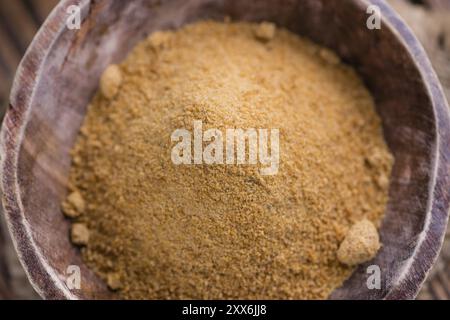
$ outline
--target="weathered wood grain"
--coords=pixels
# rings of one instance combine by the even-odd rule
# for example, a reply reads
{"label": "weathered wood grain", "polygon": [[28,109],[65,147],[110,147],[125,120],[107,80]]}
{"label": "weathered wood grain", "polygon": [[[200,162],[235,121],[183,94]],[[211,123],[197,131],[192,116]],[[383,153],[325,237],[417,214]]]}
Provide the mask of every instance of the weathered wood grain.
{"label": "weathered wood grain", "polygon": [[24,0],[25,5],[26,5],[32,13],[36,16],[36,20],[40,21],[44,21],[46,18],[49,12],[56,6],[59,1],[60,0]]}
{"label": "weathered wood grain", "polygon": [[[450,99],[450,0],[427,0],[428,7],[413,5],[404,0],[390,0],[390,2],[411,27],[426,50],[440,79],[448,99]],[[448,280],[450,277],[450,229],[448,229],[446,239],[441,254],[419,296],[418,299],[429,299],[450,300],[450,283]]]}
{"label": "weathered wood grain", "polygon": [[52,8],[57,4],[58,0],[16,0],[12,1],[0,1],[0,67],[3,71],[0,75],[0,114],[2,117],[6,106],[11,83],[16,69],[21,58],[32,39],[38,28],[45,19]]}
{"label": "weathered wood grain", "polygon": [[38,26],[32,18],[29,12],[22,1],[2,1],[2,3],[0,6],[0,15],[2,22],[7,28],[8,32],[12,34],[20,47],[21,51],[25,50],[37,31]]}
{"label": "weathered wood grain", "polygon": [[13,293],[9,283],[11,283],[10,276],[10,266],[7,264],[9,263],[6,256],[6,250],[8,250],[6,234],[2,228],[0,234],[0,291],[0,299],[7,299],[12,298]]}
{"label": "weathered wood grain", "polygon": [[[12,1],[0,1],[0,119],[2,119],[7,102],[10,90],[10,86],[16,69],[23,55],[26,48],[37,30],[37,28],[44,20],[49,12],[58,1],[56,0],[16,0]],[[2,208],[0,211],[0,299],[36,299],[38,296],[31,286],[19,262],[8,232],[3,220]],[[38,19],[33,17],[32,8],[37,8],[40,15]]]}

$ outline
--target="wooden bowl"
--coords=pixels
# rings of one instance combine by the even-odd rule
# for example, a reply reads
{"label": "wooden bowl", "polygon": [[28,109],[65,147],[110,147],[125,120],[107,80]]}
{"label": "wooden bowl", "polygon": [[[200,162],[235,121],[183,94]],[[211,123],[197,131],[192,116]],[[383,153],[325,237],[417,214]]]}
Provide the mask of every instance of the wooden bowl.
{"label": "wooden bowl", "polygon": [[[1,183],[5,213],[18,254],[34,287],[43,298],[58,299],[114,298],[103,283],[81,260],[79,251],[68,240],[69,221],[62,216],[60,204],[67,192],[66,185],[70,161],[69,151],[74,143],[88,104],[96,89],[101,72],[108,64],[121,61],[135,44],[151,32],[159,29],[176,28],[199,19],[223,19],[226,15],[233,19],[254,21],[269,20],[333,49],[346,61],[356,68],[375,97],[378,111],[383,121],[385,138],[396,159],[390,186],[390,197],[381,231],[383,247],[374,261],[359,267],[348,281],[331,295],[337,299],[405,299],[414,298],[436,258],[442,243],[448,217],[450,189],[449,114],[447,104],[436,76],[421,46],[395,12],[382,0],[265,0],[251,1],[229,0],[137,0],[133,1],[107,0],[63,0],[54,10],[32,43],[17,72],[1,134]],[[67,7],[73,4],[80,5],[82,14],[81,30],[70,30],[66,27]],[[366,8],[371,4],[378,5],[382,13],[382,30],[368,30]],[[366,267],[374,264],[381,268],[382,286],[381,290],[368,290]],[[68,265],[78,265],[81,269],[81,290],[70,290],[66,282]]]}

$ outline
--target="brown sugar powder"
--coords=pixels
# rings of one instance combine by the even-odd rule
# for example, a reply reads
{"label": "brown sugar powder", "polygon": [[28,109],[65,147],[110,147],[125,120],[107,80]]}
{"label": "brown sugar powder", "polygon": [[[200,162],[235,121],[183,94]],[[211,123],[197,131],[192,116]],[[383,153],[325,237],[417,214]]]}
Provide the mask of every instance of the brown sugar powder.
{"label": "brown sugar powder", "polygon": [[[379,227],[388,197],[388,180],[393,161],[383,140],[380,121],[375,112],[373,99],[353,70],[342,63],[334,53],[271,24],[200,22],[173,32],[158,32],[139,44],[122,64],[110,67],[102,78],[101,89],[91,103],[78,140],[73,150],[73,163],[70,176],[71,194],[63,206],[77,226],[73,236],[82,247],[83,260],[123,298],[159,299],[324,299],[347,279],[354,269],[338,261],[337,252],[351,226],[365,219]],[[202,120],[204,129],[255,128],[279,128],[280,160],[278,174],[262,176],[257,165],[175,165],[171,159],[171,134],[180,127],[191,131],[195,120]]]}

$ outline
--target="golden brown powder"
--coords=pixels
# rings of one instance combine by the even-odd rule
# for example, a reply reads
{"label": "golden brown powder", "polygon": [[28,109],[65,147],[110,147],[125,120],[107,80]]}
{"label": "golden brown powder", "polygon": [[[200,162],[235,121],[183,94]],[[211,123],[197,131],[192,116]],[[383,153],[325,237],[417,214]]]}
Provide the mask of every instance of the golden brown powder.
{"label": "golden brown powder", "polygon": [[120,89],[122,82],[122,74],[119,67],[115,65],[110,65],[104,72],[100,80],[100,91],[103,96],[108,99],[111,99],[115,97]]}
{"label": "golden brown powder", "polygon": [[63,211],[65,215],[69,218],[76,218],[83,214],[86,207],[86,205],[83,198],[82,197],[81,193],[77,191],[74,191],[68,195],[66,200],[63,204]]}
{"label": "golden brown powder", "polygon": [[[349,228],[358,221],[368,219],[378,227],[385,208],[392,159],[384,143],[373,100],[353,70],[340,62],[335,54],[287,31],[267,24],[200,22],[173,32],[157,32],[138,45],[121,65],[113,67],[115,79],[112,92],[104,85],[92,102],[73,153],[73,164],[70,176],[72,190],[79,193],[86,206],[77,221],[89,229],[89,240],[81,252],[87,264],[124,298],[199,299],[324,299],[354,271],[337,260],[337,251]],[[211,128],[276,128],[280,130],[280,165],[278,175],[262,176],[256,165],[174,165],[171,160],[171,132],[180,128],[191,130],[195,120],[203,121],[204,130]],[[77,207],[71,196],[64,205],[70,211]],[[105,75],[101,82],[110,82]]]}
{"label": "golden brown powder", "polygon": [[355,266],[373,259],[380,248],[379,236],[376,228],[371,221],[365,219],[358,222],[351,227],[341,244],[337,252],[338,261],[350,266]]}
{"label": "golden brown powder", "polygon": [[71,239],[72,243],[78,246],[84,246],[88,244],[89,238],[89,230],[86,226],[85,224],[79,223],[73,223],[71,227]]}

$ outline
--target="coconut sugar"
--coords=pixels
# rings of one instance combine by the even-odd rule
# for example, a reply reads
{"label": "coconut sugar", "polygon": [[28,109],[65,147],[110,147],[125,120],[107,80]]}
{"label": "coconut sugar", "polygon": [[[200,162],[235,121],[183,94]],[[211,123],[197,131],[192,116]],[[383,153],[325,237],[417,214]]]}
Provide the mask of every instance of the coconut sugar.
{"label": "coconut sugar", "polygon": [[[134,299],[325,299],[354,272],[354,259],[348,265],[338,260],[338,249],[352,226],[361,221],[371,221],[375,234],[383,216],[388,196],[388,183],[393,160],[385,144],[372,97],[352,68],[342,63],[334,53],[272,24],[226,23],[206,21],[186,26],[176,31],[158,31],[137,45],[123,63],[108,68],[102,77],[99,92],[92,100],[78,140],[72,152],[73,160],[70,176],[70,194],[63,206],[76,225],[75,243],[81,245],[83,259],[121,298]],[[173,131],[182,128],[192,131],[194,121],[202,121],[203,129],[252,128],[279,128],[280,160],[277,175],[262,175],[258,165],[231,165],[211,164],[175,165],[171,159]]]}

